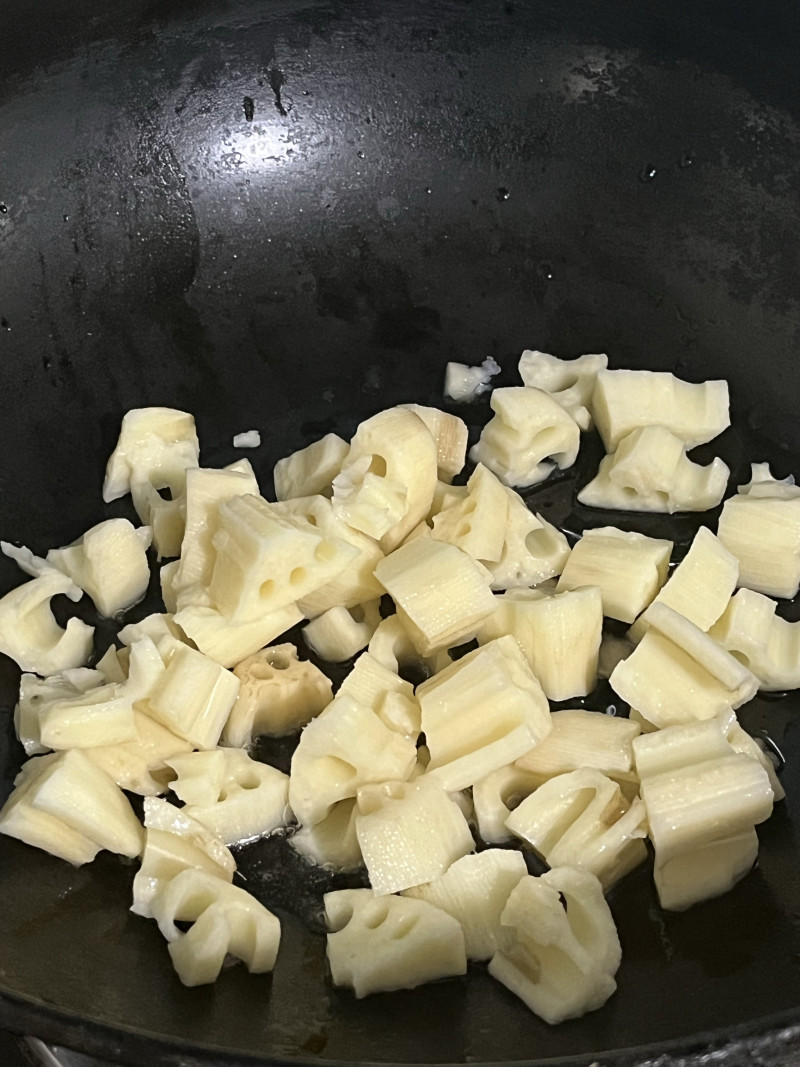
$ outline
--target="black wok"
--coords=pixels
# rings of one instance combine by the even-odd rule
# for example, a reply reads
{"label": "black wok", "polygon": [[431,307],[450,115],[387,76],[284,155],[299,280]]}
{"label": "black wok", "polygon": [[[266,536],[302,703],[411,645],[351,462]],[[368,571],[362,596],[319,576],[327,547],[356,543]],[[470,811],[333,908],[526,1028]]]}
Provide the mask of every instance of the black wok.
{"label": "black wok", "polygon": [[[524,346],[570,355],[607,350],[614,365],[669,369],[690,380],[729,377],[737,430],[720,445],[740,481],[750,458],[771,460],[779,476],[800,468],[798,326],[800,111],[796,5],[593,0],[270,0],[120,0],[4,0],[0,20],[0,535],[45,552],[99,521],[101,476],[124,410],[135,405],[170,404],[195,412],[206,464],[229,462],[233,433],[258,426],[265,442],[253,458],[266,488],[274,459],[332,428],[349,435],[359,419],[394,402],[440,400],[445,361],[497,358],[509,384]],[[253,1063],[693,1063],[719,1048],[719,1063],[784,1063],[800,1045],[800,744],[795,696],[750,704],[742,719],[754,733],[765,728],[785,751],[787,799],[761,829],[760,864],[729,896],[676,915],[659,911],[646,869],[632,874],[609,897],[624,945],[618,993],[601,1011],[553,1030],[477,969],[466,979],[358,1002],[327,984],[318,903],[332,876],[303,874],[275,841],[261,844],[240,857],[249,886],[285,920],[284,944],[273,976],[251,977],[234,967],[212,988],[182,989],[155,926],[127,912],[133,868],[107,855],[77,870],[8,838],[0,838],[0,1025],[138,1064]],[[22,757],[10,724],[18,672],[1,661],[0,801],[6,797]],[[536,499],[558,521],[582,525],[570,481]],[[18,571],[2,557],[0,589],[18,583]],[[686,542],[692,522],[675,521],[675,537]]]}

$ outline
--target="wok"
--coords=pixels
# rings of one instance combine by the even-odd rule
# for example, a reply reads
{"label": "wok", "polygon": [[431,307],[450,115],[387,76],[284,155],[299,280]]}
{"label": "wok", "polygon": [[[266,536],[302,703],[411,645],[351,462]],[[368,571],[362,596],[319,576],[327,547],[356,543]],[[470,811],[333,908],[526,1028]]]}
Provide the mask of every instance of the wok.
{"label": "wok", "polygon": [[[688,380],[728,377],[736,426],[718,446],[740,482],[750,459],[770,460],[778,476],[800,468],[798,329],[800,118],[796,5],[595,0],[270,0],[120,0],[5,0],[0,21],[0,535],[39,550],[66,543],[108,513],[100,505],[101,476],[125,409],[163,403],[195,412],[206,465],[231,461],[233,433],[258,427],[265,441],[253,458],[266,490],[274,460],[331,429],[349,436],[360,419],[395,402],[440,402],[445,361],[497,359],[509,384],[523,347],[569,355],[607,350],[613,365],[672,370]],[[702,1063],[785,1063],[800,1044],[800,851],[796,839],[800,785],[796,698],[791,694],[749,704],[742,719],[754,733],[766,728],[785,753],[787,799],[762,828],[759,866],[724,898],[675,915],[659,910],[647,869],[633,873],[609,895],[624,949],[618,992],[601,1011],[552,1029],[478,969],[464,979],[358,1002],[326,981],[318,902],[335,877],[301,870],[279,841],[262,842],[239,857],[246,884],[284,919],[283,948],[273,976],[252,977],[233,967],[211,988],[181,988],[155,925],[127,912],[133,868],[106,854],[77,870],[10,839],[0,838],[0,1025],[130,1063]],[[10,723],[18,671],[3,659],[0,801],[23,759]],[[622,517],[580,512],[570,479],[539,491],[536,506],[572,529]],[[696,521],[681,516],[670,529],[684,545]],[[3,592],[20,579],[5,557],[0,565]],[[480,406],[463,410],[474,428],[486,414]]]}

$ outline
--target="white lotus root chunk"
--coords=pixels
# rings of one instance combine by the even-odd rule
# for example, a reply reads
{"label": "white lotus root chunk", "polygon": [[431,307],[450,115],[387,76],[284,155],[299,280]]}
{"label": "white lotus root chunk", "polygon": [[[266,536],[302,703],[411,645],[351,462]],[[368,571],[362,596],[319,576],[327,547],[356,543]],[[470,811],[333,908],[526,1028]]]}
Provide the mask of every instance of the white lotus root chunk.
{"label": "white lotus root chunk", "polygon": [[251,621],[234,624],[214,608],[206,604],[186,604],[174,616],[175,621],[190,640],[210,659],[224,667],[232,667],[246,657],[255,653],[300,622],[304,618],[294,603],[266,613]]}
{"label": "white lotus root chunk", "polygon": [[[736,559],[707,527],[700,526],[688,551],[656,596],[654,602],[664,604],[688,619],[704,631],[708,631],[723,612],[736,587],[738,575],[738,564]],[[647,628],[647,620],[643,617],[635,621],[628,634],[635,641],[640,640]]]}
{"label": "white lotus root chunk", "polygon": [[102,685],[106,679],[100,670],[80,667],[69,669],[43,679],[32,673],[23,673],[20,679],[18,700],[14,712],[14,723],[16,735],[29,757],[48,751],[48,746],[41,742],[40,719],[43,710],[62,700],[70,700]]}
{"label": "white lotus root chunk", "polygon": [[479,463],[467,483],[467,494],[457,502],[438,512],[433,518],[433,529],[431,535],[434,539],[455,545],[477,560],[496,563],[500,561],[506,541],[506,533],[508,510],[508,496],[506,488],[488,468]]}
{"label": "white lotus root chunk", "polygon": [[753,464],[753,480],[746,486],[740,486],[738,494],[726,500],[719,520],[717,536],[727,550],[737,558],[739,570],[738,585],[770,596],[793,598],[800,588],[800,487],[770,478],[767,464]]}
{"label": "white lotus root chunk", "polygon": [[442,661],[445,657],[449,660],[446,652],[438,653],[427,659],[420,654],[402,620],[396,613],[381,620],[371,638],[367,648],[371,655],[394,674],[404,669],[423,670],[430,674],[448,664]]}
{"label": "white lotus root chunk", "polygon": [[376,576],[395,602],[398,613],[420,653],[425,656],[463,642],[475,636],[482,622],[494,610],[494,598],[489,588],[490,574],[484,567],[456,546],[426,538],[418,538],[403,545],[382,560],[375,569]]}
{"label": "white lotus root chunk", "polygon": [[364,865],[356,830],[357,803],[355,798],[348,798],[335,804],[323,820],[313,825],[300,827],[288,839],[291,846],[299,853],[315,864],[341,871],[353,871]]}
{"label": "white lotus root chunk", "polygon": [[767,771],[755,758],[734,752],[724,735],[721,720],[669,727],[640,737],[633,743],[641,784],[641,796],[646,808],[649,832],[655,851],[654,879],[662,908],[681,911],[700,901],[725,893],[753,867],[759,843],[753,826],[770,817],[774,796]]}
{"label": "white lotus root chunk", "polygon": [[442,483],[449,484],[455,475],[461,471],[465,464],[468,439],[468,429],[465,422],[457,416],[437,408],[415,404],[405,405],[423,421],[433,436],[437,451],[437,476]]}
{"label": "white lotus root chunk", "polygon": [[687,450],[713,439],[730,425],[728,384],[723,380],[707,381],[699,384],[682,381],[669,372],[605,369],[598,372],[592,402],[595,422],[607,452],[614,452],[623,438],[636,429],[653,426],[664,427],[686,444]]}
{"label": "white lotus root chunk", "polygon": [[239,843],[265,835],[287,824],[289,818],[288,803],[288,775],[271,766],[252,759],[241,749],[228,748],[177,755],[166,760],[178,776],[170,781],[170,787],[185,804],[184,811],[216,834],[228,845]]}
{"label": "white lotus root chunk", "polygon": [[350,444],[350,450],[340,473],[333,481],[333,506],[348,524],[378,540],[384,552],[393,551],[429,512],[437,480],[437,445],[426,423],[409,408],[393,407],[381,412],[360,424]]}
{"label": "white lotus root chunk", "polygon": [[632,742],[641,732],[641,724],[629,719],[578,709],[566,709],[551,713],[552,730],[541,743],[516,762],[517,767],[542,781],[580,768],[592,768],[615,780],[627,780],[634,776]]}
{"label": "white lotus root chunk", "polygon": [[446,366],[445,373],[444,396],[457,402],[469,402],[489,391],[492,377],[500,373],[501,368],[492,357],[488,357],[480,365],[472,366],[456,362],[449,362]]}
{"label": "white lotus root chunk", "polygon": [[208,589],[212,604],[233,624],[248,622],[286,607],[324,585],[342,571],[357,554],[356,548],[347,542],[325,536],[303,519],[289,514],[279,505],[271,505],[261,497],[247,495],[234,497],[219,506],[219,526],[213,540],[217,555]]}
{"label": "white lotus root chunk", "polygon": [[293,499],[281,503],[278,508],[305,520],[326,538],[347,543],[355,549],[353,557],[337,575],[325,584],[299,599],[297,605],[305,617],[313,618],[334,607],[350,608],[381,596],[384,590],[374,575],[374,571],[384,554],[377,542],[371,537],[349,526],[325,497],[318,495]]}
{"label": "white lotus root chunk", "polygon": [[[193,415],[175,409],[160,407],[130,409],[123,418],[118,441],[108,461],[103,488],[103,501],[109,502],[131,493],[135,509],[142,523],[153,528],[153,542],[160,557],[179,555],[184,526],[182,511],[187,469],[199,466],[199,447]],[[169,490],[170,499],[164,499],[158,490]]]}
{"label": "white lotus root chunk", "polygon": [[334,985],[351,987],[358,1000],[373,993],[412,988],[439,979],[466,973],[467,964],[462,927],[452,916],[424,901],[397,896],[377,896],[369,889],[347,889],[326,893],[324,900],[328,928],[327,954]]}
{"label": "white lotus root chunk", "polygon": [[239,690],[239,678],[200,652],[176,641],[165,670],[142,705],[142,709],[177,735],[189,741],[197,748],[206,749],[215,748]]}
{"label": "white lotus root chunk", "polygon": [[524,487],[544,482],[556,464],[560,469],[571,467],[577,457],[580,440],[580,428],[559,403],[542,390],[523,386],[499,388],[493,391],[490,402],[495,415],[482,430],[478,443],[469,451],[470,458],[487,466],[509,487]]}
{"label": "white lotus root chunk", "polygon": [[444,873],[453,862],[474,849],[474,841],[466,817],[458,803],[446,790],[442,783],[424,773],[412,781],[387,781],[359,787],[357,800],[356,833],[371,885],[376,893],[392,893],[430,881]]}
{"label": "white lotus root chunk", "polygon": [[506,635],[472,651],[420,685],[417,690],[422,716],[422,728],[431,757],[427,774],[439,779],[449,791],[465,788],[523,755],[546,737],[552,727],[547,699],[516,641]]}
{"label": "white lotus root chunk", "polygon": [[252,471],[242,472],[197,467],[186,471],[185,509],[185,528],[181,546],[179,563],[176,569],[173,584],[176,591],[185,590],[195,585],[207,587],[211,580],[216,556],[213,541],[219,527],[219,505],[237,496],[259,495],[258,483]]}
{"label": "white lotus root chunk", "polygon": [[603,1005],[616,990],[615,975],[620,963],[621,951],[615,924],[599,881],[588,872],[570,868],[556,868],[539,877],[525,876],[512,891],[501,918],[501,946],[489,964],[489,973],[517,995],[532,1011],[551,1024],[578,1017]]}
{"label": "white lotus root chunk", "polygon": [[360,785],[389,780],[404,780],[409,777],[416,763],[415,739],[401,734],[384,724],[373,709],[348,695],[339,693],[328,707],[305,727],[292,759],[289,790],[289,804],[302,825],[312,825],[326,818],[334,804],[349,797],[355,797]]}
{"label": "white lotus root chunk", "polygon": [[541,784],[541,778],[524,770],[515,762],[492,772],[474,784],[472,791],[475,818],[479,835],[484,842],[497,845],[512,841],[514,836],[506,825],[506,821],[512,810]]}
{"label": "white lotus root chunk", "polygon": [[598,372],[607,368],[608,358],[605,354],[585,354],[573,359],[564,359],[536,350],[524,350],[519,362],[519,372],[525,386],[538,388],[550,394],[574,419],[582,431],[588,431],[593,427],[592,398]]}
{"label": "white lotus root chunk", "polygon": [[420,710],[412,685],[379,662],[370,652],[360,655],[351,670],[340,685],[337,695],[347,695],[370,708],[387,727],[405,736],[416,738],[420,731]]}
{"label": "white lotus root chunk", "polygon": [[83,593],[72,580],[56,568],[46,565],[46,569],[30,581],[24,582],[0,598],[0,651],[13,659],[23,671],[49,676],[87,663],[92,650],[93,628],[77,618],[69,619],[64,629],[57,624],[50,607],[50,600],[56,595],[65,595],[74,601],[79,600]]}
{"label": "white lotus root chunk", "polygon": [[151,638],[143,637],[130,647],[127,676],[123,682],[100,684],[93,688],[49,701],[38,710],[38,726],[40,742],[50,749],[84,748],[125,743],[138,739],[134,707],[149,696],[165,671],[164,661]]}
{"label": "white lotus root chunk", "polygon": [[566,537],[540,514],[530,511],[520,496],[513,489],[507,489],[508,509],[504,543],[502,553],[498,563],[486,562],[492,576],[491,589],[499,590],[537,585],[561,573],[571,552]]}
{"label": "white lotus root chunk", "polygon": [[717,457],[707,467],[694,463],[686,454],[686,444],[666,427],[649,425],[632,431],[620,440],[616,451],[601,460],[597,475],[578,494],[578,502],[596,508],[665,513],[709,510],[719,504],[725,492],[730,471],[726,464]]}
{"label": "white lotus root chunk", "polygon": [[647,831],[644,805],[638,797],[629,805],[617,784],[596,769],[586,767],[551,778],[527,797],[508,817],[506,825],[518,837],[527,842],[550,867],[570,866],[589,871],[598,878],[606,891],[624,876],[646,859],[647,851],[644,841]]}
{"label": "white lotus root chunk", "polygon": [[758,689],[758,681],[755,675],[706,633],[664,604],[654,603],[645,612],[649,629],[629,657],[618,664],[609,680],[614,691],[640,714],[644,720],[659,728],[686,722],[711,718],[727,709],[738,707],[753,697]]}
{"label": "white lotus root chunk", "polygon": [[627,532],[611,526],[587,530],[573,548],[566,562],[557,586],[558,593],[584,586],[597,586],[601,593],[604,615],[630,624],[649,605],[666,581],[673,545],[671,541],[649,537],[635,532]]}
{"label": "white lotus root chunk", "polygon": [[329,433],[321,438],[281,459],[274,466],[273,477],[276,499],[280,501],[320,494],[329,498],[332,494],[333,479],[338,475],[350,449],[349,444],[335,433]]}
{"label": "white lotus root chunk", "polygon": [[102,848],[132,858],[139,856],[143,842],[142,828],[123,792],[107,774],[93,764],[80,749],[34,757],[24,764],[15,782],[15,788],[0,811],[0,831],[76,864],[87,862]]}
{"label": "white lotus root chunk", "polygon": [[600,590],[593,586],[548,596],[544,594],[523,598],[505,596],[496,598],[496,609],[478,633],[478,639],[482,644],[503,635],[512,635],[521,648],[527,661],[549,700],[559,701],[588,694],[596,685],[603,612]]}
{"label": "white lotus root chunk", "polygon": [[733,596],[724,612],[708,632],[715,640],[749,668],[757,676],[760,689],[770,691],[800,688],[800,622],[789,622],[776,615],[777,602],[762,594],[743,587]]}
{"label": "white lotus root chunk", "polygon": [[380,600],[374,600],[369,602],[349,608],[338,606],[330,608],[309,622],[303,629],[303,637],[310,648],[325,661],[332,662],[342,662],[354,656],[366,647],[380,621]]}
{"label": "white lotus root chunk", "polygon": [[147,918],[153,917],[150,905],[155,894],[182,870],[198,869],[231,883],[236,866],[233,856],[222,840],[213,832],[179,808],[160,798],[152,797],[144,800],[144,844],[140,866],[133,880],[133,902],[130,908],[134,913]]}
{"label": "white lotus root chunk", "polygon": [[474,960],[489,960],[497,950],[501,915],[511,892],[521,878],[527,875],[527,868],[522,854],[516,850],[488,849],[479,853],[467,855],[455,861],[446,872],[431,882],[407,889],[403,895],[426,901],[450,914],[460,922],[464,932],[467,957]]}
{"label": "white lotus root chunk", "polygon": [[240,681],[240,689],[222,733],[222,744],[234,747],[245,747],[258,735],[283,736],[301,728],[328,705],[332,698],[332,684],[325,674],[309,661],[299,659],[296,647],[289,642],[265,648],[239,662],[234,668],[234,673]]}
{"label": "white lotus root chunk", "polygon": [[[250,973],[266,973],[274,968],[280,942],[280,921],[246,891],[202,870],[187,869],[179,873],[156,893],[151,902],[152,913],[166,939],[174,967],[183,984],[190,987],[215,982],[227,957],[234,957],[244,962]],[[180,921],[193,923],[188,932],[182,932],[175,924]]]}
{"label": "white lotus root chunk", "polygon": [[126,518],[108,519],[94,526],[75,542],[67,547],[49,550],[47,560],[70,577],[80,588],[90,596],[101,615],[108,617],[116,616],[139,602],[145,596],[150,575],[146,552],[152,538],[152,530],[148,527],[135,528]]}

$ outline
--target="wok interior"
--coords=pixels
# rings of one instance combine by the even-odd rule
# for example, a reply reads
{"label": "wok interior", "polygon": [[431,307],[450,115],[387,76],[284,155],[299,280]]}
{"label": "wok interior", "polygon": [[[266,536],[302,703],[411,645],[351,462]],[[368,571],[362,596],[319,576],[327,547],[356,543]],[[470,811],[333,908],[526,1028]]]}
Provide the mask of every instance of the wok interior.
{"label": "wok interior", "polygon": [[[167,403],[196,413],[204,463],[217,466],[234,458],[233,433],[258,427],[265,443],[252,459],[266,490],[275,459],[332,429],[348,437],[362,417],[397,402],[440,403],[444,363],[497,358],[510,385],[523,347],[567,355],[607,350],[612,365],[671,370],[689,380],[729,378],[736,432],[722,444],[740,482],[750,460],[770,459],[777,475],[800,470],[796,418],[798,82],[779,23],[768,54],[736,7],[605,3],[309,2],[130,5],[121,13],[78,1],[67,23],[56,4],[37,5],[36,19],[16,0],[0,50],[9,73],[0,89],[0,330],[2,535],[40,551],[70,541],[107,513],[100,504],[101,475],[125,409]],[[78,871],[3,837],[0,841],[0,1022],[133,1061],[166,1062],[183,1046],[272,1059],[393,1062],[527,1061],[647,1046],[691,1048],[697,1034],[792,1020],[799,995],[794,697],[752,703],[743,719],[752,730],[767,728],[787,754],[787,800],[761,830],[760,866],[727,897],[676,916],[660,912],[646,870],[633,873],[610,896],[624,948],[618,993],[602,1011],[554,1029],[540,1022],[478,969],[468,979],[357,1002],[325,981],[324,940],[314,926],[330,875],[302,868],[278,842],[263,842],[240,860],[246,878],[287,924],[278,969],[255,979],[234,968],[213,989],[182,989],[155,926],[127,913],[133,869],[106,855]],[[22,757],[10,726],[17,672],[2,661],[2,796],[6,796]],[[536,498],[558,521],[573,513],[574,483]],[[19,581],[14,565],[2,558],[2,589]],[[480,407],[463,412],[475,428],[486,414]]]}

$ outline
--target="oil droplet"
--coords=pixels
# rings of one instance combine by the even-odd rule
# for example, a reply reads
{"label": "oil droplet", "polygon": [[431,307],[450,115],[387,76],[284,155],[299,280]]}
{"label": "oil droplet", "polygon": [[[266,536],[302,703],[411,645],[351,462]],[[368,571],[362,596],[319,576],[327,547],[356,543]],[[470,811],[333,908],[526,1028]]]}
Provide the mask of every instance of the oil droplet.
{"label": "oil droplet", "polygon": [[0,326],[5,330],[10,331],[11,329],[10,325],[7,319],[3,316],[0,320]]}
{"label": "oil droplet", "polygon": [[65,223],[70,221],[70,216],[69,214],[65,214],[62,216]]}
{"label": "oil droplet", "polygon": [[691,154],[687,152],[683,152],[678,162],[678,166],[682,169],[686,169],[694,163],[694,159]]}
{"label": "oil droplet", "polygon": [[243,109],[246,121],[251,122],[253,121],[255,109],[255,104],[253,98],[249,96],[245,96],[243,99]]}
{"label": "oil droplet", "polygon": [[0,202],[0,214],[7,214],[9,210],[7,205],[3,202]]}
{"label": "oil droplet", "polygon": [[657,168],[651,164],[644,164],[638,173],[639,181],[643,183],[649,183],[657,176]]}
{"label": "oil droplet", "polygon": [[505,187],[498,187],[497,192],[497,200],[501,202],[509,199],[510,195],[509,189]]}
{"label": "oil droplet", "polygon": [[425,192],[430,195],[432,192],[432,188],[430,187],[426,187]]}
{"label": "oil droplet", "polygon": [[539,275],[546,280],[552,280],[554,276],[552,264],[548,261],[544,261],[539,264],[537,270]]}
{"label": "oil droplet", "polygon": [[358,150],[360,151],[357,151],[357,156],[360,160],[365,158],[365,154],[362,150]]}

